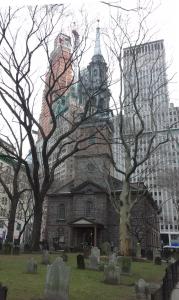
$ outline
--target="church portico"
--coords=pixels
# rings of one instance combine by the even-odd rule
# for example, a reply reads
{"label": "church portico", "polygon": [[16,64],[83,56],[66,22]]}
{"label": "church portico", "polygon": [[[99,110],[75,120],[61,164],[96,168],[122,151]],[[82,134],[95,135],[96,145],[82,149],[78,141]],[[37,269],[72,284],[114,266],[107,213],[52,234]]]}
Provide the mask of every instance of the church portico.
{"label": "church portico", "polygon": [[93,222],[90,221],[85,218],[81,218],[69,224],[71,228],[71,234],[70,247],[73,248],[82,249],[86,246],[99,246],[101,242],[102,238],[102,233],[104,226],[100,224]]}

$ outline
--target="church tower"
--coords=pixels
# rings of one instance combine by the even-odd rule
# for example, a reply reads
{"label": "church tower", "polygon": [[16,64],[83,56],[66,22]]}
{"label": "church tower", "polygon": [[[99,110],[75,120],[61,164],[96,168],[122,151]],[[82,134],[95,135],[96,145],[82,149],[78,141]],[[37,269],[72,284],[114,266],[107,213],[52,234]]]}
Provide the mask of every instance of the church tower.
{"label": "church tower", "polygon": [[79,101],[84,106],[89,104],[89,119],[82,124],[79,130],[80,136],[88,139],[79,146],[86,149],[79,152],[75,155],[75,184],[78,185],[85,181],[89,181],[97,183],[100,185],[104,186],[111,169],[110,154],[111,156],[110,148],[113,132],[112,124],[110,120],[111,114],[109,107],[110,93],[108,86],[108,68],[101,51],[100,40],[100,29],[98,25],[96,29],[96,37],[94,50],[94,54],[87,68],[82,73],[80,77],[79,94]]}

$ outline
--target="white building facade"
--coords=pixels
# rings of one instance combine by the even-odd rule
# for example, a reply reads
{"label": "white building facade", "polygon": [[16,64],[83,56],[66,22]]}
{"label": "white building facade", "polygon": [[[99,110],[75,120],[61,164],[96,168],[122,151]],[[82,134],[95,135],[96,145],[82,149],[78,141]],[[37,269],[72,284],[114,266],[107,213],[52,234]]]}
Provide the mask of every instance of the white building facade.
{"label": "white building facade", "polygon": [[[169,136],[170,141],[160,145],[146,161],[137,168],[135,173],[132,174],[131,181],[136,182],[142,181],[146,184],[154,199],[157,203],[160,211],[160,229],[162,244],[179,245],[179,225],[177,201],[177,187],[174,189],[174,179],[170,178],[175,177],[179,171],[179,108],[173,106],[169,101],[167,82],[166,68],[164,44],[163,40],[160,40],[124,49],[124,104],[123,113],[125,121],[125,133],[131,135],[135,131],[140,128],[141,124],[139,118],[135,115],[136,111],[134,107],[134,100],[138,111],[144,122],[144,130],[140,140],[137,153],[139,159],[145,156],[149,144],[153,135],[155,135],[155,139],[153,145],[156,146],[165,141]],[[113,146],[113,153],[119,169],[125,169],[125,152],[119,142]],[[119,130],[119,116],[114,117],[115,138],[120,137]],[[122,175],[115,173],[115,176],[122,180]],[[131,152],[134,151],[132,142],[131,144]],[[168,183],[171,180],[171,184]]]}

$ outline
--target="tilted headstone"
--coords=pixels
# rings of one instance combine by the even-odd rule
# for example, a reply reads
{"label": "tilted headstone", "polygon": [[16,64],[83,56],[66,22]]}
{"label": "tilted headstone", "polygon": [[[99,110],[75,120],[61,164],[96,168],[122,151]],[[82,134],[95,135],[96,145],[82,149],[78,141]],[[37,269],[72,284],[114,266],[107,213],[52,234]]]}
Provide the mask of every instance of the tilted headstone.
{"label": "tilted headstone", "polygon": [[50,265],[47,268],[46,282],[45,287],[45,291],[44,296],[45,300],[68,300],[69,298],[69,287],[70,271],[70,267],[67,266],[61,257],[59,257]]}
{"label": "tilted headstone", "polygon": [[37,262],[33,259],[35,258],[30,258],[27,263],[26,267],[26,271],[27,273],[36,274],[37,272]]}
{"label": "tilted headstone", "polygon": [[139,243],[137,243],[136,252],[136,256],[137,258],[141,258],[141,244]]}
{"label": "tilted headstone", "polygon": [[121,273],[123,274],[130,275],[131,273],[132,264],[132,260],[131,257],[125,256],[120,256],[117,258],[117,262],[121,269]]}
{"label": "tilted headstone", "polygon": [[77,268],[81,269],[85,269],[85,265],[84,256],[80,254],[78,255],[77,256]]}
{"label": "tilted headstone", "polygon": [[92,247],[91,252],[91,256],[95,256],[97,258],[98,264],[100,261],[100,249],[97,247]]}
{"label": "tilted headstone", "polygon": [[138,282],[135,283],[135,287],[136,295],[137,299],[144,300],[148,300],[150,299],[149,284],[144,281],[146,280],[142,279],[139,279]]}
{"label": "tilted headstone", "polygon": [[50,258],[48,250],[43,250],[42,256],[42,260],[41,263],[45,265],[49,265],[50,263]]}
{"label": "tilted headstone", "polygon": [[104,282],[110,284],[119,284],[120,282],[120,267],[112,263],[108,263],[110,264],[104,266]]}
{"label": "tilted headstone", "polygon": [[89,269],[98,270],[98,261],[96,256],[91,255],[89,258],[89,267],[88,265]]}

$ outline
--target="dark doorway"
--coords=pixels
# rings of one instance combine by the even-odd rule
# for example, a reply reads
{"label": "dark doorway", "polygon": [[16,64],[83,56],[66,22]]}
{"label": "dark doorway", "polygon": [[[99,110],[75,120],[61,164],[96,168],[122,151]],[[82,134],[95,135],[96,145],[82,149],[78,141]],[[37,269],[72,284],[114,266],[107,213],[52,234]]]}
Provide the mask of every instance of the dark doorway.
{"label": "dark doorway", "polygon": [[82,249],[86,246],[93,246],[94,244],[94,228],[92,227],[82,227],[78,228],[74,228],[74,241],[75,245],[73,245],[77,248]]}

